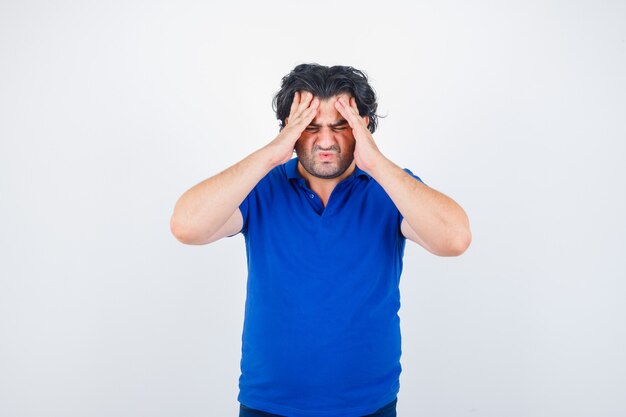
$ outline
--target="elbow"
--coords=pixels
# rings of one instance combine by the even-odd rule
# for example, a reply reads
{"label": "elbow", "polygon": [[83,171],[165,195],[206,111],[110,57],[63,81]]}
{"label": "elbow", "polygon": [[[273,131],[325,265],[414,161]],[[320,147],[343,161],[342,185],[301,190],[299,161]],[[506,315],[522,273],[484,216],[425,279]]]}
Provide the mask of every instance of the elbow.
{"label": "elbow", "polygon": [[471,231],[468,229],[459,235],[455,241],[455,243],[453,246],[453,256],[459,256],[463,254],[469,247],[471,243],[472,239]]}
{"label": "elbow", "polygon": [[175,216],[173,215],[170,220],[170,230],[173,236],[180,242],[184,244],[193,245],[197,245],[201,244],[206,243],[203,239],[199,239],[196,232],[195,233]]}
{"label": "elbow", "polygon": [[472,235],[469,223],[469,220],[465,214],[462,221],[458,222],[447,240],[447,243],[445,253],[441,256],[450,256],[450,257],[462,255],[470,246],[472,239]]}
{"label": "elbow", "polygon": [[472,239],[471,231],[467,227],[467,229],[458,232],[453,236],[446,240],[446,243],[435,253],[440,256],[451,257],[460,256],[467,250],[471,243]]}
{"label": "elbow", "polygon": [[170,218],[170,230],[173,236],[181,243],[188,244],[189,242],[188,236],[182,224],[176,219],[174,215]]}

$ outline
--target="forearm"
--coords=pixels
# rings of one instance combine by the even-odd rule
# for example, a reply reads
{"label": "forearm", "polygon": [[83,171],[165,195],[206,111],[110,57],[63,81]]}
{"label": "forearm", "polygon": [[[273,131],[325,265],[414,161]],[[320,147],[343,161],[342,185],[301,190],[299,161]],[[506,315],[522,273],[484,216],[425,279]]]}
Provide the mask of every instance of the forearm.
{"label": "forearm", "polygon": [[464,210],[452,199],[418,181],[381,154],[370,173],[388,194],[410,227],[432,252],[442,255],[458,255],[466,249],[471,240],[471,235],[468,218]]}
{"label": "forearm", "polygon": [[198,184],[187,191],[177,201],[170,222],[171,231],[179,240],[192,243],[209,242],[229,231],[237,232],[231,229],[238,226],[236,211],[245,198],[256,185],[272,168],[287,161],[292,157],[295,143],[315,116],[319,105],[319,99],[313,97],[312,93],[306,92],[301,94],[298,90],[294,95],[289,116],[286,120],[287,124],[273,141],[224,171]]}
{"label": "forearm", "polygon": [[275,165],[267,146],[256,151],[229,168],[201,182],[185,192],[176,203],[171,220],[171,229],[174,234],[192,240],[209,238],[228,220],[253,188]]}

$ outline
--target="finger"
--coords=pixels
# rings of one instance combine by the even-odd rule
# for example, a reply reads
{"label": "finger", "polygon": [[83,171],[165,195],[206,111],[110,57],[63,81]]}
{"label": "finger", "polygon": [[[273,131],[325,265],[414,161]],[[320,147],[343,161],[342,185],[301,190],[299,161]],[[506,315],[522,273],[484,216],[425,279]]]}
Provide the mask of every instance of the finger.
{"label": "finger", "polygon": [[308,91],[306,91],[301,95],[301,100],[298,107],[298,111],[301,112],[308,108],[314,97],[312,93]]}
{"label": "finger", "polygon": [[354,97],[351,97],[350,100],[350,104],[351,106],[354,110],[356,114],[360,116],[359,110],[357,105],[356,100]]}
{"label": "finger", "polygon": [[300,102],[300,92],[298,91],[297,90],[294,94],[294,95],[290,109],[289,116],[293,115],[298,106]]}
{"label": "finger", "polygon": [[298,130],[303,131],[311,122],[315,117],[317,113],[319,105],[319,100],[316,96],[312,101],[310,106],[288,119],[289,119],[289,125]]}
{"label": "finger", "polygon": [[361,115],[357,105],[356,99],[353,96],[351,99],[351,105],[357,118],[361,120],[363,122],[362,125],[367,128],[369,123],[369,116],[366,115],[362,116]]}
{"label": "finger", "polygon": [[319,105],[319,100],[316,96],[312,101],[310,106],[303,112],[302,117],[303,128],[306,128],[316,116]]}
{"label": "finger", "polygon": [[358,120],[357,114],[354,113],[354,109],[348,106],[348,105],[342,98],[338,98],[335,104],[336,109],[338,110],[343,117],[347,120],[351,127],[357,126]]}
{"label": "finger", "polygon": [[294,94],[291,105],[288,117],[286,117],[285,121],[285,125],[289,124],[289,120],[293,120],[298,106],[300,102],[300,95],[301,95],[299,91],[296,91]]}

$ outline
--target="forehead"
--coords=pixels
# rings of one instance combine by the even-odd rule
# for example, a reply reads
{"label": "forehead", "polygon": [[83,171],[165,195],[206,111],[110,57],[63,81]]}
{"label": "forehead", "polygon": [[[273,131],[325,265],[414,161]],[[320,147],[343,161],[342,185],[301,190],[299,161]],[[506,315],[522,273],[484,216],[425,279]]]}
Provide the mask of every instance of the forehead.
{"label": "forehead", "polygon": [[348,103],[351,96],[349,93],[342,93],[320,101],[317,114],[314,120],[315,123],[326,122],[330,122],[344,119],[342,115],[339,113],[335,107],[335,103],[340,96],[344,101]]}

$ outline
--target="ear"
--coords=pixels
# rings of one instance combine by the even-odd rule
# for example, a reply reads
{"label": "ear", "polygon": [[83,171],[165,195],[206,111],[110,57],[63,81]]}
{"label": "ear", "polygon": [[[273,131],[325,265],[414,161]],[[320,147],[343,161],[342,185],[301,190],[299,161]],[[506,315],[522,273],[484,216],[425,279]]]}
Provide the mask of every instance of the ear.
{"label": "ear", "polygon": [[364,121],[366,126],[369,126],[369,116],[365,115],[367,116],[364,116],[362,117]]}

